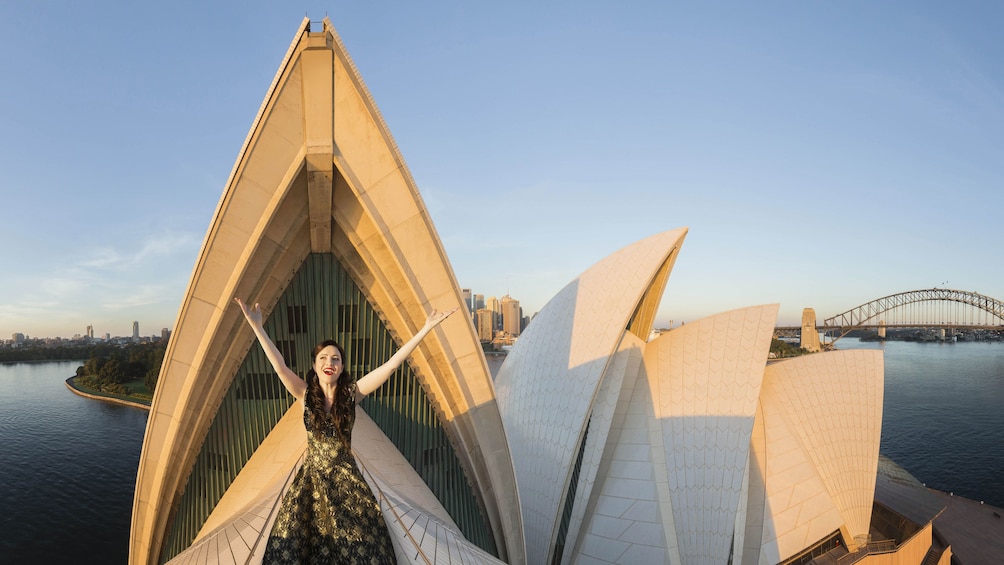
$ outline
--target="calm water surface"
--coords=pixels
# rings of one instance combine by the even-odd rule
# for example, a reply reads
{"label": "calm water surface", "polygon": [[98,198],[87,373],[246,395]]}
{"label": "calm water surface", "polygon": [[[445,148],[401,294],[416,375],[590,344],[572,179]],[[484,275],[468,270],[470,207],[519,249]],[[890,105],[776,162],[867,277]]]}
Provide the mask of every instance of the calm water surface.
{"label": "calm water surface", "polygon": [[837,349],[876,348],[884,350],[885,368],[885,392],[881,451],[930,487],[1004,507],[1004,343],[972,342],[953,343],[865,342],[847,338],[837,341]]}
{"label": "calm water surface", "polygon": [[[66,390],[64,380],[75,372],[78,362],[48,362],[42,363],[0,365],[0,563],[38,563],[65,562],[85,564],[126,563],[134,484],[147,416],[145,411],[79,397]],[[923,344],[902,342],[864,343],[846,338],[838,342],[839,349],[880,348],[885,352],[885,398],[881,451],[930,486],[1004,507],[1004,343]],[[501,359],[489,359],[494,374]]]}
{"label": "calm water surface", "polygon": [[43,363],[0,364],[0,563],[60,563],[103,564],[126,563],[135,478],[147,416],[147,411],[79,397],[65,388],[64,380],[74,374],[79,362],[47,362]]}

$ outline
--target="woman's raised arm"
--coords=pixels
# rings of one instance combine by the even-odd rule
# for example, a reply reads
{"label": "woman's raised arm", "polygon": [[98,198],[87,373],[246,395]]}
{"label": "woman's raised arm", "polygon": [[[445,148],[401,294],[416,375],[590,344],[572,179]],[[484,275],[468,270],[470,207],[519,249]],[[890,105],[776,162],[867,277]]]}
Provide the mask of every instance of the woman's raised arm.
{"label": "woman's raised arm", "polygon": [[455,312],[458,308],[443,312],[431,311],[424,326],[385,363],[368,373],[357,381],[357,401],[375,390],[384,383],[397,368],[402,364],[428,333],[449,316]]}
{"label": "woman's raised arm", "polygon": [[264,330],[261,310],[259,304],[255,303],[253,307],[249,307],[239,298],[235,298],[249,324],[252,328],[267,357],[276,373],[287,390],[298,400],[302,400],[306,389],[306,383],[294,372],[287,366],[282,356],[275,345]]}

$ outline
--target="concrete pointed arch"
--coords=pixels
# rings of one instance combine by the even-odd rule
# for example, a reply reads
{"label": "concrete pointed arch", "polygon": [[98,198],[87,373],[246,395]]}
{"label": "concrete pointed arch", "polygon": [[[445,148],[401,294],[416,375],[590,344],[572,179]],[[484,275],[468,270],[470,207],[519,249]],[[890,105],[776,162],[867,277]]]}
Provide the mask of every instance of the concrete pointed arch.
{"label": "concrete pointed arch", "polygon": [[[297,31],[245,141],[209,227],[176,320],[158,384],[138,470],[129,555],[132,563],[156,563],[170,520],[197,453],[237,370],[254,340],[232,298],[241,297],[260,302],[267,317],[310,254],[331,254],[338,260],[399,344],[422,327],[428,310],[463,306],[459,286],[419,192],[370,94],[327,17],[317,32],[305,18]],[[521,563],[523,551],[518,509],[508,501],[516,499],[515,479],[487,365],[469,316],[455,315],[426,338],[409,361],[436,410],[481,501],[503,555]]]}

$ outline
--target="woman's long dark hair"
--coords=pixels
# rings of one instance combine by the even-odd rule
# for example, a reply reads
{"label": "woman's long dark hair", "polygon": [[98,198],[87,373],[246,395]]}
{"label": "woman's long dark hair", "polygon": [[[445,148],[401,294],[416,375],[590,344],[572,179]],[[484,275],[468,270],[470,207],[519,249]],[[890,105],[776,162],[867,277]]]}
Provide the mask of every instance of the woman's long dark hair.
{"label": "woman's long dark hair", "polygon": [[[354,381],[347,369],[347,364],[343,348],[335,340],[325,340],[313,348],[311,359],[311,368],[307,375],[307,381],[309,402],[307,407],[316,426],[322,428],[329,428],[337,434],[346,444],[350,444],[351,434],[351,427],[355,414]],[[321,389],[318,376],[313,368],[317,355],[327,346],[334,346],[339,353],[342,363],[342,369],[336,386],[335,399],[330,412],[326,412],[324,406],[324,394]]]}

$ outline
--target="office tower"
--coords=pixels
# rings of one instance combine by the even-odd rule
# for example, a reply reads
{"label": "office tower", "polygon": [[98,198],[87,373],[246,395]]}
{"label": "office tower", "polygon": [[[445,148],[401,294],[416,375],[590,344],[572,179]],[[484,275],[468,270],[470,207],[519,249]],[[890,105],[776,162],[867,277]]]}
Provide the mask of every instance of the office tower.
{"label": "office tower", "polygon": [[479,340],[483,342],[488,342],[492,341],[493,335],[495,313],[491,311],[483,308],[476,312],[476,324]]}
{"label": "office tower", "polygon": [[134,320],[133,325],[133,333],[132,337],[135,341],[139,339],[139,322]]}
{"label": "office tower", "polygon": [[501,305],[498,299],[494,296],[490,296],[486,299],[485,308],[495,313],[493,317],[493,323],[495,324],[493,328],[496,331],[502,331],[502,314]]}
{"label": "office tower", "polygon": [[504,295],[501,300],[500,305],[502,316],[503,331],[508,334],[514,336],[518,336],[521,332],[522,318],[521,311],[518,300],[513,299],[508,295]]}

